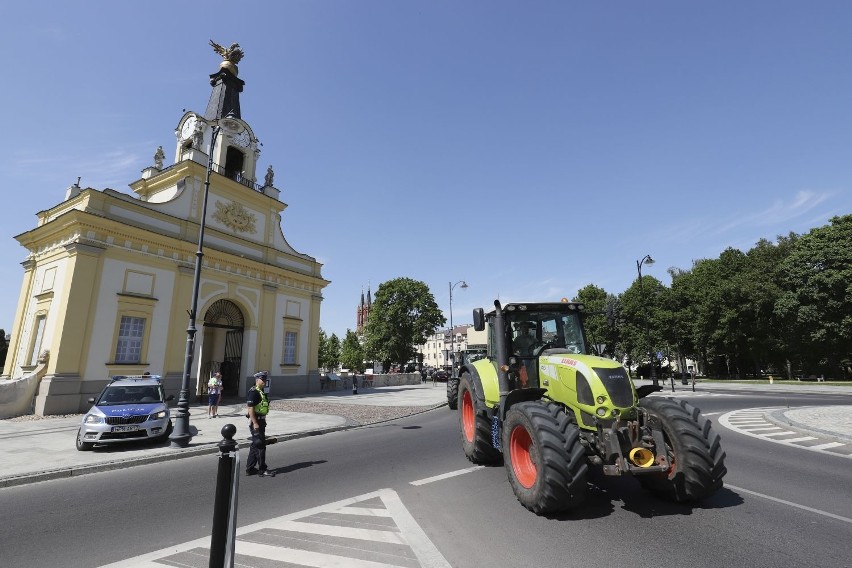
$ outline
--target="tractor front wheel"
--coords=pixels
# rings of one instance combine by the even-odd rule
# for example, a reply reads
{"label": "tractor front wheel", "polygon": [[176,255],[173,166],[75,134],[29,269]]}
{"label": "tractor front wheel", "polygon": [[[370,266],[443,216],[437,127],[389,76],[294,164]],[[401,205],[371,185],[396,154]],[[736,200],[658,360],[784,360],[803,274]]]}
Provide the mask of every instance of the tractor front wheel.
{"label": "tractor front wheel", "polygon": [[563,408],[556,404],[537,401],[519,402],[512,406],[506,416],[503,429],[504,460],[510,482],[518,500],[524,507],[537,514],[546,514],[560,512],[579,505],[585,497],[588,467],[584,450],[579,440],[579,428],[570,419]]}
{"label": "tractor front wheel", "polygon": [[458,405],[460,406],[459,419],[463,449],[466,456],[470,461],[476,464],[488,464],[499,463],[501,456],[500,452],[494,448],[491,442],[491,423],[483,403],[478,400],[472,385],[472,381],[468,373],[463,373],[459,380],[459,388]]}
{"label": "tractor front wheel", "polygon": [[725,453],[721,450],[720,437],[713,429],[710,421],[701,415],[699,410],[686,402],[663,398],[643,398],[639,404],[650,413],[656,415],[661,422],[668,460],[670,465],[668,472],[661,474],[636,476],[643,486],[659,497],[677,502],[697,501],[710,495],[722,487],[722,480],[727,471],[724,463]]}

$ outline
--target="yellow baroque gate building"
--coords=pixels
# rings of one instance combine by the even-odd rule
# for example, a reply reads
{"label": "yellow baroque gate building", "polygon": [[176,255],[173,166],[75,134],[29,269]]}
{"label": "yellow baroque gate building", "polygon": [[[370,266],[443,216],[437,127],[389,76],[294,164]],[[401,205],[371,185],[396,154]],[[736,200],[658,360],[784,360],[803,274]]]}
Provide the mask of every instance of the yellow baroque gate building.
{"label": "yellow baroque gate building", "polygon": [[71,185],[62,202],[38,214],[37,227],[15,237],[28,253],[3,377],[10,380],[30,380],[33,390],[20,389],[19,397],[32,396],[36,414],[78,413],[88,409],[87,399],[98,394],[111,376],[147,373],[162,376],[167,392],[178,394],[186,359],[187,333],[206,181],[209,180],[190,392],[202,397],[211,372],[222,371],[226,394],[244,395],[248,378],[258,370],[269,370],[272,395],[318,391],[318,335],[323,288],[330,283],[321,277],[321,263],[289,246],[281,229],[281,214],[285,209],[270,166],[261,182],[256,179],[261,147],[250,125],[241,118],[239,95],[245,83],[237,77],[236,57],[226,58],[210,79],[213,90],[205,113],[185,112],[175,130],[176,146],[173,165],[166,167],[161,146],[140,179],[130,184],[133,195]]}

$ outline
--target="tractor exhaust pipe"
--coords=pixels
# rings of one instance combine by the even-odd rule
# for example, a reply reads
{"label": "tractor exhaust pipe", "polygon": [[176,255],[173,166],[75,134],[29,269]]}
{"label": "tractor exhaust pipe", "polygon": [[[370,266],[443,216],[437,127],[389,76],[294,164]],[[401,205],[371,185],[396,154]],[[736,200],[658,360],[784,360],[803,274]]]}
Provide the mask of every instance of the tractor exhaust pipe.
{"label": "tractor exhaust pipe", "polygon": [[640,447],[636,447],[631,450],[629,454],[629,458],[632,463],[639,467],[646,468],[652,466],[654,463],[655,456],[650,450]]}
{"label": "tractor exhaust pipe", "polygon": [[500,405],[501,410],[505,408],[505,401],[509,391],[508,368],[508,350],[506,338],[506,327],[504,315],[499,300],[495,300],[494,304],[495,308],[495,316],[493,322],[493,334],[495,345]]}

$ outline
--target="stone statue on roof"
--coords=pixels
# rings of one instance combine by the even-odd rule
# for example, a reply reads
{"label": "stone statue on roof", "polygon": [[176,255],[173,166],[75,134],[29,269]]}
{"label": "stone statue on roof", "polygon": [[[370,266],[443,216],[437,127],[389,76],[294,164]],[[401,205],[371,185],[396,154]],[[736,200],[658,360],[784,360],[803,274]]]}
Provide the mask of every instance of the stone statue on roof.
{"label": "stone statue on roof", "polygon": [[159,146],[154,156],[154,162],[155,166],[158,170],[162,170],[165,156],[162,146]]}

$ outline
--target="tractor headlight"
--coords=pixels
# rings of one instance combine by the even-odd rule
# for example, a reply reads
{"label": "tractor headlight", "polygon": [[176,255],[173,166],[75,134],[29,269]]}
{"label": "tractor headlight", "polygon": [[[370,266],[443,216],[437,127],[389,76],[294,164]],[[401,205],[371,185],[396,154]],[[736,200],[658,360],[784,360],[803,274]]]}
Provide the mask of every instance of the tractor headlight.
{"label": "tractor headlight", "polygon": [[604,407],[601,407],[597,408],[596,413],[599,417],[605,417],[607,413],[607,409]]}
{"label": "tractor headlight", "polygon": [[606,401],[606,397],[602,395],[600,395],[596,398],[597,404],[601,405],[605,403]]}

